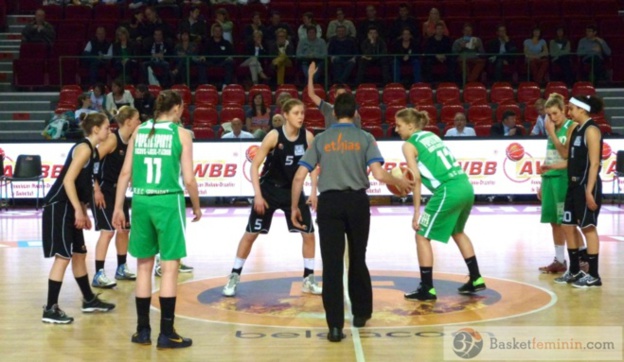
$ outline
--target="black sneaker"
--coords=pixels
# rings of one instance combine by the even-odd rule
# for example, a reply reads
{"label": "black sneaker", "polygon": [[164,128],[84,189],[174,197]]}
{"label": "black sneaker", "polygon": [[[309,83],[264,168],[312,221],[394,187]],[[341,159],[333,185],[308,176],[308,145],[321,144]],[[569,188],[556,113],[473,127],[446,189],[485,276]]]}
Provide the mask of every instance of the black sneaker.
{"label": "black sneaker", "polygon": [[404,294],[404,298],[408,300],[429,301],[433,300],[437,300],[437,297],[435,288],[421,283],[418,288],[418,289],[412,292]]}
{"label": "black sneaker", "polygon": [[97,298],[99,294],[94,296],[94,298],[90,301],[83,301],[82,312],[86,313],[99,312],[107,312],[115,308],[115,304],[105,302]]}
{"label": "black sneaker", "polygon": [[191,347],[192,343],[192,339],[183,337],[179,335],[175,331],[170,335],[168,336],[160,332],[157,343],[157,348],[162,349],[171,349]]}
{"label": "black sneaker", "polygon": [[486,289],[486,286],[482,277],[480,277],[475,280],[469,280],[467,283],[457,289],[460,294],[472,294]]}
{"label": "black sneaker", "polygon": [[60,309],[56,303],[48,310],[45,305],[43,308],[45,310],[43,311],[42,322],[46,323],[57,324],[69,324],[73,322],[74,318],[66,315],[65,312]]}
{"label": "black sneaker", "polygon": [[132,336],[131,341],[132,343],[136,343],[142,345],[151,345],[151,328],[142,328],[142,329],[138,331]]}

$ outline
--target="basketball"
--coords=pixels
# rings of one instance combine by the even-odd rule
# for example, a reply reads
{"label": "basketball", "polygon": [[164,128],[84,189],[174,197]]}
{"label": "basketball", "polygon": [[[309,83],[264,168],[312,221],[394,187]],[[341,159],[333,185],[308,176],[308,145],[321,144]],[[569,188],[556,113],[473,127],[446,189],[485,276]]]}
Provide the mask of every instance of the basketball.
{"label": "basketball", "polygon": [[[406,177],[410,180],[414,180],[414,176],[411,170],[405,166],[399,166],[401,167],[396,167],[391,170],[392,176],[396,178],[401,178]],[[401,193],[396,186],[387,184],[387,187],[390,192],[396,196],[403,197],[411,193],[411,189],[406,193]]]}
{"label": "basketball", "polygon": [[509,145],[506,150],[506,154],[508,158],[512,161],[516,162],[520,160],[524,157],[525,153],[525,151],[522,145],[516,142],[514,142]]}
{"label": "basketball", "polygon": [[604,160],[606,160],[610,157],[612,153],[612,149],[611,147],[608,143],[604,142],[603,143],[602,153],[601,158]]}
{"label": "basketball", "polygon": [[246,151],[245,155],[248,162],[252,162],[256,154],[259,147],[258,145],[251,145]]}

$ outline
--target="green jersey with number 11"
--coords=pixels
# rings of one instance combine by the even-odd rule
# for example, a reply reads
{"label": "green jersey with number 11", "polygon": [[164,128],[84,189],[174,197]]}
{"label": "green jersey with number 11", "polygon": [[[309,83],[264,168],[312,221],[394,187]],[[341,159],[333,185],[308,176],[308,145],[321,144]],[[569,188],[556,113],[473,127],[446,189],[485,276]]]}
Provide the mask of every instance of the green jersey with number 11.
{"label": "green jersey with number 11", "polygon": [[183,189],[181,177],[181,166],[180,162],[182,147],[179,137],[179,126],[172,122],[157,122],[154,126],[155,132],[149,137],[154,120],[150,120],[139,126],[134,145],[133,159],[132,182],[133,191],[135,195],[152,195],[182,193]]}
{"label": "green jersey with number 11", "polygon": [[418,153],[417,160],[419,172],[420,172],[423,185],[432,192],[436,190],[441,185],[459,176],[466,177],[464,172],[448,149],[439,137],[432,133],[427,131],[417,131],[407,141],[415,147]]}

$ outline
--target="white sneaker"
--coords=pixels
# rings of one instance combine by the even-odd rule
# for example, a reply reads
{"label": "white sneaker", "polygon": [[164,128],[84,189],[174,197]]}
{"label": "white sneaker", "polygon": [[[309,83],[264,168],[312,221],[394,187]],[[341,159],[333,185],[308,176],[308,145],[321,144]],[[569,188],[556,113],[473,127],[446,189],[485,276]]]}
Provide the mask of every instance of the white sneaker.
{"label": "white sneaker", "polygon": [[92,282],[92,286],[98,288],[112,288],[116,286],[116,282],[108,278],[105,273],[104,269],[100,269],[95,275]]}
{"label": "white sneaker", "polygon": [[321,295],[322,293],[322,289],[317,283],[313,274],[308,275],[304,280],[303,278],[302,292],[304,293],[308,293],[316,295]]}
{"label": "white sneaker", "polygon": [[237,287],[240,281],[240,275],[236,273],[231,273],[228,277],[228,282],[224,287],[222,291],[222,295],[227,297],[231,297],[235,296]]}

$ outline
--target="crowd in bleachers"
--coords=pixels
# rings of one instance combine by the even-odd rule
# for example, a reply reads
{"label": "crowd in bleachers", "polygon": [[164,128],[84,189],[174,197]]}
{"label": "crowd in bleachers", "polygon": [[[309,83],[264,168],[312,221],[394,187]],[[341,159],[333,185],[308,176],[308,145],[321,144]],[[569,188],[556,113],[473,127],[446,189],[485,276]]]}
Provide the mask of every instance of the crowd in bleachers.
{"label": "crowd in bleachers", "polygon": [[[121,76],[129,83],[158,83],[166,88],[175,83],[185,83],[193,87],[210,82],[220,86],[235,83],[280,85],[305,81],[309,62],[316,61],[321,69],[315,81],[321,83],[348,83],[352,85],[373,82],[380,84],[448,81],[455,82],[534,81],[543,86],[549,80],[565,81],[570,87],[577,80],[607,80],[621,75],[609,73],[610,65],[620,58],[611,54],[611,48],[618,50],[624,45],[624,25],[618,15],[618,0],[599,0],[592,2],[573,0],[532,1],[511,0],[447,0],[439,2],[423,1],[350,2],[332,1],[251,3],[246,5],[212,4],[207,1],[152,1],[158,6],[146,6],[150,1],[130,2],[73,1],[74,5],[58,6],[59,1],[46,1],[23,33],[25,42],[41,42],[49,46],[46,50],[33,50],[26,44],[16,67],[17,86],[50,85],[81,82],[84,86],[99,81],[107,82]],[[21,69],[28,69],[37,53],[43,51],[49,60],[36,74],[20,73]],[[60,56],[69,57],[89,56],[94,58],[65,58],[61,63]]]}

